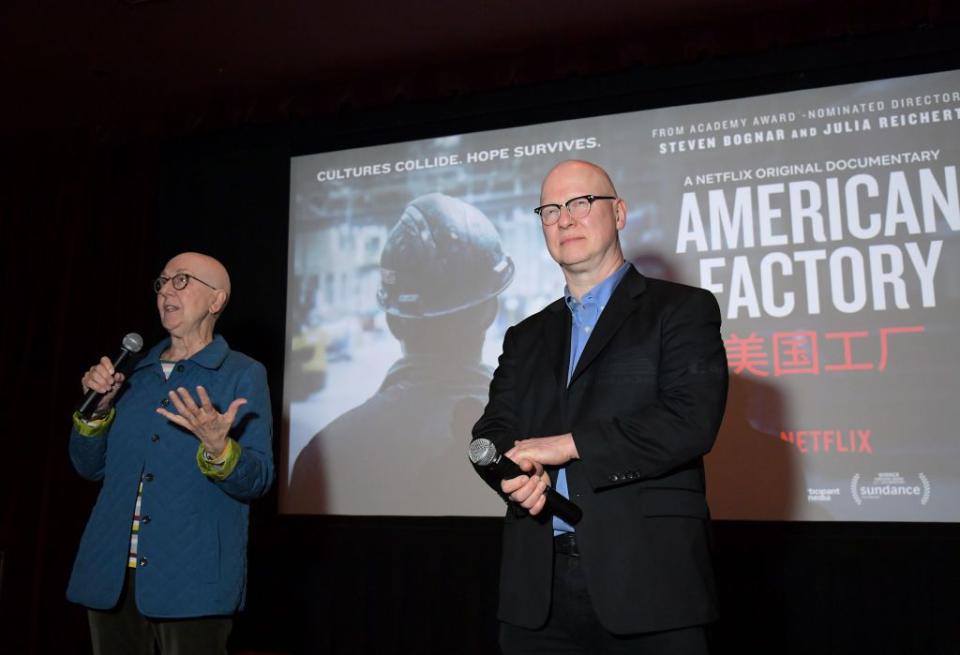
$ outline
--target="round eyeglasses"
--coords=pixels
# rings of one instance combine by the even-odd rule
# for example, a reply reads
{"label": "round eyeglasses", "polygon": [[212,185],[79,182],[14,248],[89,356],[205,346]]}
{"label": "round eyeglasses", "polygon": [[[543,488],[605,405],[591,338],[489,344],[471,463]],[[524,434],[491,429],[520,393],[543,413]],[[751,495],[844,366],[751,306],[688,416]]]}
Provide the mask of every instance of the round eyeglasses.
{"label": "round eyeglasses", "polygon": [[548,226],[557,223],[560,217],[562,207],[565,207],[568,213],[572,219],[577,220],[585,218],[590,212],[593,203],[598,200],[617,200],[617,196],[591,195],[585,195],[573,198],[560,205],[555,203],[542,205],[534,209],[534,212],[540,216],[543,225]]}
{"label": "round eyeglasses", "polygon": [[218,289],[199,278],[188,273],[178,273],[171,277],[161,276],[156,278],[153,285],[155,293],[159,293],[163,286],[169,281],[175,290],[183,290],[188,284],[191,279],[195,280],[214,290]]}

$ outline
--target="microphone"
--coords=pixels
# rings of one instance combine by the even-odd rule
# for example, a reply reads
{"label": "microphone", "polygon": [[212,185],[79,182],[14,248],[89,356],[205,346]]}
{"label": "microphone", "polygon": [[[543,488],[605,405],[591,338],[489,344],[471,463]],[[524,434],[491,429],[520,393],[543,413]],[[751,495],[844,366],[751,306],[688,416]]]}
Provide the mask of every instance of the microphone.
{"label": "microphone", "polygon": [[[138,333],[128,333],[122,340],[121,352],[113,361],[115,371],[120,370],[121,366],[130,354],[139,352],[143,345],[143,339]],[[77,411],[83,419],[91,419],[98,403],[104,394],[99,393],[90,388],[86,393],[82,402]]]}
{"label": "microphone", "polygon": [[[469,448],[469,459],[474,465],[484,468],[489,467],[501,480],[529,474],[521,470],[519,466],[511,459],[497,452],[496,446],[489,440],[485,438],[478,438],[471,441]],[[544,508],[547,512],[556,516],[571,525],[577,524],[582,517],[582,510],[574,503],[560,494],[553,487],[548,487],[545,493],[546,501]]]}

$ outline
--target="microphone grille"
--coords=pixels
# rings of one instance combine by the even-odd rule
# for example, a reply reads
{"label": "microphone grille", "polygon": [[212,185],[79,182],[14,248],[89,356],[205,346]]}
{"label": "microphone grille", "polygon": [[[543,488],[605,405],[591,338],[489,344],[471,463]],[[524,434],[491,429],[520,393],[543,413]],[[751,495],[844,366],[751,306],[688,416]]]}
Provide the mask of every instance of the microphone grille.
{"label": "microphone grille", "polygon": [[136,333],[129,333],[122,339],[122,348],[130,352],[137,353],[142,349],[143,343],[142,337]]}
{"label": "microphone grille", "polygon": [[484,438],[478,438],[471,441],[469,448],[469,458],[472,463],[478,466],[486,466],[492,463],[497,454],[496,446],[489,440]]}

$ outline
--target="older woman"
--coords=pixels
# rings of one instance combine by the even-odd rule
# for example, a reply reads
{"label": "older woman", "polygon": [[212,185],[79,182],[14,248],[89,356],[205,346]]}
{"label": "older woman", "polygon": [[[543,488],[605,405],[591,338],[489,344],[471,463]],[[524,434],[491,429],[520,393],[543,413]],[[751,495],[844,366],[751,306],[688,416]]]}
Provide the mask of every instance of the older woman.
{"label": "older woman", "polygon": [[152,653],[156,643],[162,653],[224,653],[234,614],[244,604],[248,503],[266,493],[274,477],[271,446],[272,418],[265,369],[260,363],[231,349],[213,329],[230,296],[230,281],[226,269],[213,257],[185,252],[169,261],[154,284],[161,323],[170,336],[151,349],[125,378],[105,356],[82,376],[83,388],[104,394],[92,419],[76,413],[68,451],[76,471],[85,478],[104,482],[83,535],[66,596],[87,608],[95,653]]}

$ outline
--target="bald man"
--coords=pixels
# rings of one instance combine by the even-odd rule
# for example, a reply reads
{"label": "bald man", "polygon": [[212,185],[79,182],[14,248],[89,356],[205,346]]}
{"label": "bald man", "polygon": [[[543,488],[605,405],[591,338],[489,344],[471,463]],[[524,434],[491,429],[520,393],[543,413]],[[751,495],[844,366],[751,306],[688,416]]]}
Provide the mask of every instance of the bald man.
{"label": "bald man", "polygon": [[75,470],[83,477],[103,484],[81,541],[67,593],[68,599],[87,607],[94,654],[141,654],[225,653],[234,613],[242,607],[245,593],[248,504],[268,491],[274,476],[271,442],[272,417],[265,369],[260,363],[232,349],[213,330],[231,295],[230,277],[223,265],[211,256],[187,252],[170,260],[153,284],[161,323],[169,335],[137,362],[128,378],[105,356],[82,376],[82,388],[104,394],[91,419],[75,413],[68,451]]}
{"label": "bald man", "polygon": [[[618,235],[627,221],[627,207],[604,169],[585,161],[564,161],[546,175],[537,209],[547,249],[560,267],[566,283],[563,297],[507,331],[484,413],[473,429],[474,438],[488,438],[528,474],[502,481],[483,468],[477,471],[508,503],[504,528],[500,586],[501,647],[504,653],[622,653],[694,655],[707,652],[705,625],[716,618],[702,456],[712,448],[723,414],[727,387],[727,367],[716,299],[704,290],[645,277],[625,262]],[[582,508],[583,518],[575,527],[544,513],[545,491],[551,485]]]}

